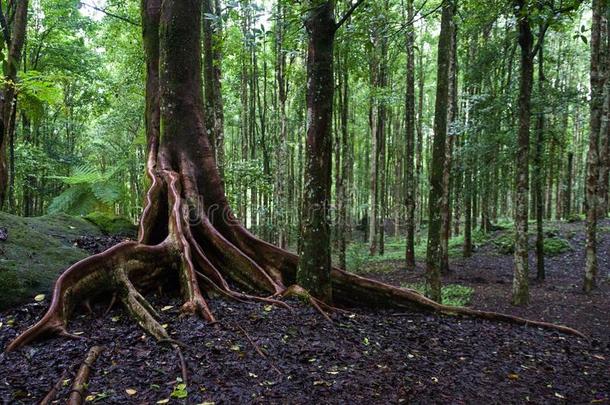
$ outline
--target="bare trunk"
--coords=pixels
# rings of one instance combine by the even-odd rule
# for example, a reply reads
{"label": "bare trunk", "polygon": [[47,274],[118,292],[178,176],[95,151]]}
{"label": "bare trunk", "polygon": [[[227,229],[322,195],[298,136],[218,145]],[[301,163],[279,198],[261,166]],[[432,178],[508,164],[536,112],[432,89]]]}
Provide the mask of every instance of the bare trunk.
{"label": "bare trunk", "polygon": [[2,208],[6,201],[8,189],[9,173],[10,168],[7,168],[7,148],[14,136],[15,125],[14,121],[15,113],[16,92],[15,85],[25,38],[28,14],[28,0],[22,0],[14,3],[12,12],[14,13],[12,26],[10,30],[10,36],[7,32],[4,39],[9,38],[6,45],[8,49],[8,55],[3,70],[5,83],[3,95],[3,99],[0,103],[1,122],[0,123],[0,208]]}
{"label": "bare trunk", "polygon": [[449,241],[451,234],[451,177],[453,158],[453,152],[455,141],[454,125],[457,117],[457,28],[455,23],[452,23],[452,35],[450,57],[449,76],[448,127],[445,151],[445,159],[443,168],[442,181],[441,220],[441,257],[440,270],[442,274],[446,274],[450,272],[449,263]]}
{"label": "bare trunk", "polygon": [[593,0],[593,15],[591,33],[591,68],[590,73],[591,79],[590,123],[589,146],[587,158],[586,195],[587,214],[585,256],[585,269],[583,289],[587,293],[596,288],[598,268],[597,249],[597,228],[599,172],[599,142],[604,101],[604,78],[601,73],[600,67],[601,45],[601,25],[603,24],[604,0]]}
{"label": "bare trunk", "polygon": [[430,181],[430,188],[428,205],[429,219],[425,282],[425,292],[426,296],[438,302],[441,302],[441,277],[440,273],[441,263],[441,233],[442,223],[441,210],[443,194],[443,174],[447,133],[449,90],[452,38],[452,22],[454,11],[454,4],[445,1],[443,8],[438,50],[437,90],[435,109],[434,134]]}
{"label": "bare trunk", "polygon": [[[406,262],[407,270],[412,270],[416,268],[415,255],[415,219],[416,201],[418,182],[418,178],[415,172],[415,60],[415,55],[414,50],[415,40],[414,25],[410,23],[406,35],[407,64],[406,79],[406,98],[405,102],[406,126],[406,147],[405,170],[406,194]],[[412,23],[414,16],[414,9],[413,0],[407,0],[407,21]]]}
{"label": "bare trunk", "polygon": [[513,305],[526,305],[529,301],[528,235],[529,162],[530,127],[531,107],[531,99],[533,76],[533,60],[532,56],[533,38],[528,13],[524,0],[517,0],[516,5],[516,15],[518,22],[518,39],[521,50],[519,109],[519,125],[516,162],[515,221],[515,238],[514,273],[512,299]]}
{"label": "bare trunk", "polygon": [[333,78],[333,47],[335,31],[334,10],[334,2],[328,1],[310,10],[306,20],[306,28],[309,35],[307,65],[307,119],[308,125],[305,162],[305,191],[303,208],[302,245],[301,257],[297,274],[298,283],[317,297],[327,302],[331,301],[332,297],[330,276],[331,260],[330,244],[331,240],[328,210],[331,192],[331,139],[334,85]]}
{"label": "bare trunk", "polygon": [[536,131],[536,143],[534,163],[535,172],[534,177],[536,224],[536,256],[537,280],[541,281],[545,279],[544,256],[544,236],[543,227],[544,207],[543,184],[543,169],[542,165],[544,136],[544,83],[545,79],[544,72],[544,53],[543,38],[539,37],[540,44],[538,56],[538,96],[540,101],[537,114]]}

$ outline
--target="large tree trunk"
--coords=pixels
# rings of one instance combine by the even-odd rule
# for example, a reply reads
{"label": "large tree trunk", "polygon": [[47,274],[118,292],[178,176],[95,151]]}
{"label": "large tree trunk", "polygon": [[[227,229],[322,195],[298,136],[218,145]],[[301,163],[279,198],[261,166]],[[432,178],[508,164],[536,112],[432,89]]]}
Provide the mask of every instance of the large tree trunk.
{"label": "large tree trunk", "polygon": [[514,272],[512,299],[513,305],[526,305],[529,301],[528,235],[529,161],[530,126],[531,108],[531,99],[533,76],[533,60],[532,56],[533,38],[528,13],[524,0],[519,0],[515,2],[518,25],[518,39],[521,50],[520,83],[519,98],[519,125],[517,145],[516,168],[515,215],[515,239]]}
{"label": "large tree trunk", "polygon": [[429,219],[425,282],[425,290],[426,296],[436,301],[441,302],[441,279],[440,275],[441,255],[441,233],[442,223],[441,210],[443,194],[443,175],[445,155],[449,101],[449,90],[452,38],[452,20],[454,12],[454,4],[450,1],[446,1],[443,6],[438,50],[437,90],[436,94],[433,147],[431,167],[429,199],[428,203]]}
{"label": "large tree trunk", "polygon": [[307,129],[305,181],[306,189],[303,204],[302,249],[297,278],[298,283],[317,297],[329,303],[332,297],[330,275],[331,259],[330,242],[331,244],[329,209],[331,193],[331,140],[334,86],[333,69],[333,48],[335,31],[334,10],[334,1],[327,1],[309,11],[305,25],[308,33],[307,82]]}
{"label": "large tree trunk", "polygon": [[[155,317],[156,312],[139,291],[154,289],[177,278],[184,303],[181,310],[188,314],[196,313],[208,321],[215,322],[204,295],[213,291],[231,299],[260,301],[286,307],[280,297],[297,296],[308,301],[325,316],[332,307],[311,295],[329,299],[331,282],[333,300],[339,304],[460,315],[547,328],[582,336],[580,332],[568,328],[495,313],[443,306],[412,290],[396,288],[351,274],[337,268],[324,267],[329,257],[318,259],[323,253],[310,239],[326,238],[324,250],[330,247],[329,228],[320,230],[327,218],[325,209],[305,213],[303,250],[315,260],[299,260],[299,257],[255,237],[236,221],[229,206],[206,129],[202,89],[200,55],[201,1],[194,0],[143,0],[143,20],[144,42],[147,53],[147,107],[146,116],[149,153],[147,172],[152,181],[142,218],[138,242],[125,242],[76,264],[61,274],[54,287],[51,305],[41,320],[10,343],[6,350],[14,350],[43,335],[54,334],[68,335],[67,321],[78,305],[112,295],[120,300],[142,328],[160,342],[176,344]],[[315,99],[322,89],[332,86],[332,39],[335,30],[331,3],[311,11],[307,23],[310,39],[308,100],[311,113],[321,114],[328,119],[322,127],[312,123],[309,128],[306,201],[310,209],[322,203],[330,184],[329,161],[320,161],[314,153],[327,146],[321,136],[328,135],[333,97]],[[307,284],[310,291],[294,284],[298,279]],[[324,184],[315,183],[320,178]]]}
{"label": "large tree trunk", "polygon": [[8,51],[8,55],[3,65],[5,86],[4,85],[3,99],[0,103],[1,122],[0,123],[0,208],[3,206],[7,197],[9,176],[7,165],[7,148],[14,135],[15,126],[16,96],[15,84],[17,80],[17,74],[21,60],[21,54],[25,39],[27,25],[28,5],[28,0],[21,0],[13,3],[14,9],[9,10],[7,14],[12,15],[12,23],[9,31],[7,27],[2,27],[4,34],[4,41]]}

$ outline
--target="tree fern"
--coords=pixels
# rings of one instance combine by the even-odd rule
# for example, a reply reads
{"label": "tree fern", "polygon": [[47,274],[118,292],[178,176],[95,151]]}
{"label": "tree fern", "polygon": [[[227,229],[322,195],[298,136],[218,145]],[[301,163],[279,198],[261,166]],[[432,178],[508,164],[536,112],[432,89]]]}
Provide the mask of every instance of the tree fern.
{"label": "tree fern", "polygon": [[112,210],[114,204],[120,199],[121,193],[121,184],[117,174],[123,166],[119,165],[114,168],[103,173],[93,166],[85,165],[81,165],[76,168],[71,176],[64,177],[54,176],[55,179],[59,179],[68,186],[62,193],[53,200],[49,207],[49,213],[63,212],[73,214],[85,214],[97,210],[105,211]]}

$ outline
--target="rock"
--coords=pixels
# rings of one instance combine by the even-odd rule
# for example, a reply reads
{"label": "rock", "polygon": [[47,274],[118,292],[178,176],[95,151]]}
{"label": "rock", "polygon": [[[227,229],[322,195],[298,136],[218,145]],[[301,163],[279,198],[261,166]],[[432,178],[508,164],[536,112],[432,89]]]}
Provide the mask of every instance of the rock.
{"label": "rock", "polygon": [[98,227],[83,219],[63,214],[56,214],[33,218],[24,218],[0,212],[0,239],[6,235],[1,245],[0,254],[0,309],[32,301],[33,297],[39,294],[49,294],[53,283],[61,272],[74,263],[86,257],[88,253],[74,245],[74,240],[84,235],[101,236],[102,233]]}
{"label": "rock", "polygon": [[135,237],[137,233],[137,226],[128,219],[126,218],[100,212],[94,212],[85,216],[84,218],[98,227],[105,235],[115,235],[131,237]]}
{"label": "rock", "polygon": [[4,242],[5,241],[8,239],[8,232],[7,228],[3,227],[0,227],[0,241]]}

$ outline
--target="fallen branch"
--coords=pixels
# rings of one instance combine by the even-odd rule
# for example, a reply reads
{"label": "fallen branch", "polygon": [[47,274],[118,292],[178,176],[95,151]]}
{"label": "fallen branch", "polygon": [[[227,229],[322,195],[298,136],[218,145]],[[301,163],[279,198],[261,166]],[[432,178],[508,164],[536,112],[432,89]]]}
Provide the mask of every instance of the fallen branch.
{"label": "fallen branch", "polygon": [[277,373],[281,375],[282,373],[268,358],[268,357],[260,348],[256,343],[245,330],[241,326],[236,324],[237,328],[241,331],[250,343],[254,348],[257,353],[263,358],[269,361],[269,362],[271,366]]}
{"label": "fallen branch", "polygon": [[104,347],[100,346],[94,346],[89,351],[84,361],[78,371],[74,380],[74,381],[67,404],[70,405],[79,405],[83,403],[91,369],[93,364],[104,350]]}

